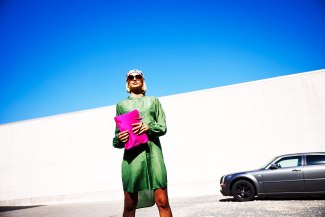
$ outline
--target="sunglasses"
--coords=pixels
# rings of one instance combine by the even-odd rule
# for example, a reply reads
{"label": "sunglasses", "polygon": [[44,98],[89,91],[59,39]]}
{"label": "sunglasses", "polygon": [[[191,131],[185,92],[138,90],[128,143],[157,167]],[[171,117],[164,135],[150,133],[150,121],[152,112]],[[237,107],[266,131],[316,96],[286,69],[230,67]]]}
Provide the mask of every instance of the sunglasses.
{"label": "sunglasses", "polygon": [[131,81],[135,79],[138,80],[142,80],[143,78],[143,76],[138,74],[136,75],[129,75],[127,78],[128,81]]}

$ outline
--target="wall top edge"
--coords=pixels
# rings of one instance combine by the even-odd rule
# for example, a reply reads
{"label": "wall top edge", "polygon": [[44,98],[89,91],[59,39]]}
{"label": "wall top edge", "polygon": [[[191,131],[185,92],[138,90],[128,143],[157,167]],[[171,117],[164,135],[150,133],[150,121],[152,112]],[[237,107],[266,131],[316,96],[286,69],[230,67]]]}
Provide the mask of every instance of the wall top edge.
{"label": "wall top edge", "polygon": [[250,81],[234,84],[210,88],[199,90],[182,93],[175,94],[166,96],[158,97],[161,98],[166,98],[183,95],[195,94],[207,92],[217,90],[234,87],[252,84],[252,83],[256,84],[261,83],[266,81],[279,80],[279,79],[295,77],[306,76],[312,74],[321,73],[325,73],[325,69],[318,69],[320,70],[316,70],[304,72],[300,72],[292,74],[287,75],[279,76],[268,78],[257,80]]}
{"label": "wall top edge", "polygon": [[10,125],[19,124],[30,122],[37,121],[44,119],[60,117],[65,116],[73,115],[81,113],[85,113],[90,111],[99,110],[103,110],[107,109],[107,110],[111,109],[116,106],[114,105],[110,105],[108,106],[104,106],[95,108],[91,108],[82,110],[69,112],[58,114],[46,116],[29,119],[19,121],[11,122],[3,124],[0,124],[0,128],[3,127]]}
{"label": "wall top edge", "polygon": [[[320,69],[318,70],[309,71],[305,72],[301,72],[293,74],[274,77],[263,79],[245,82],[234,84],[217,87],[210,88],[199,90],[182,93],[174,94],[171,95],[158,97],[158,98],[163,99],[179,96],[187,95],[192,94],[196,94],[213,91],[220,89],[229,88],[236,86],[249,85],[247,84],[258,83],[273,80],[275,80],[292,77],[297,77],[311,74],[320,73],[325,73],[325,69]],[[73,114],[83,113],[96,110],[112,109],[116,106],[114,105],[109,105],[107,106],[99,107],[70,112],[59,114],[41,117],[24,120],[13,122],[2,124],[0,124],[0,128],[6,126],[15,124],[19,124],[34,121],[36,121],[49,118],[53,118],[62,116],[75,115]]]}

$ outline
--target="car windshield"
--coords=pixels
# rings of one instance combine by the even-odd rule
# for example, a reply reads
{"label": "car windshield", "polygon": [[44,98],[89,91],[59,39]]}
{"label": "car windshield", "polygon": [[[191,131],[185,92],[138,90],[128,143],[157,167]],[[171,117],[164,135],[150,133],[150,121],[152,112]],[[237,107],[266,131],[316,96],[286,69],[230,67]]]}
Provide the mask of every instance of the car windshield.
{"label": "car windshield", "polygon": [[271,160],[267,161],[266,165],[265,163],[263,167],[261,167],[261,169],[265,169],[268,165],[276,159],[278,158],[276,157],[272,158]]}

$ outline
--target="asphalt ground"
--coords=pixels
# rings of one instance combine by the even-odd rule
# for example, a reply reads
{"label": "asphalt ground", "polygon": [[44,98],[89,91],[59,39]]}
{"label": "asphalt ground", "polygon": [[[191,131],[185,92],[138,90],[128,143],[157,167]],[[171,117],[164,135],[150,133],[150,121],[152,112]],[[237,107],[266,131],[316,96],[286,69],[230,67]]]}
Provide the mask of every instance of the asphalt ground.
{"label": "asphalt ground", "polygon": [[[207,196],[180,198],[171,198],[170,202],[174,217],[222,217],[224,216],[233,217],[243,216],[247,217],[251,216],[274,217],[274,216],[281,217],[325,217],[325,198],[293,198],[263,199],[259,199],[249,202],[235,202],[232,198],[220,196],[212,196]],[[116,201],[112,202],[98,202],[76,203],[48,205],[17,207],[0,207],[0,216],[3,217],[115,217],[122,216],[123,205],[122,201]],[[160,216],[156,206],[138,209],[136,213],[136,217],[149,217]]]}

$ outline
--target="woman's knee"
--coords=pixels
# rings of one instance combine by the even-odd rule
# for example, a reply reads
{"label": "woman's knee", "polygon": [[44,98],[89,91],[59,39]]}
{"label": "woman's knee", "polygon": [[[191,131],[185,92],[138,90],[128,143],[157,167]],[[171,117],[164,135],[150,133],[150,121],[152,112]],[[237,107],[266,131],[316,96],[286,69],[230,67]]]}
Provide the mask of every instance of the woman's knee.
{"label": "woman's knee", "polygon": [[164,188],[162,189],[157,189],[155,192],[155,200],[158,207],[165,209],[165,208],[169,208],[169,204],[167,190],[168,189]]}
{"label": "woman's knee", "polygon": [[128,211],[132,211],[136,209],[136,204],[134,203],[129,202],[125,202],[124,205],[124,210]]}
{"label": "woman's knee", "polygon": [[138,199],[137,193],[131,193],[125,192],[124,205],[124,210],[126,211],[130,211],[135,210],[137,205]]}
{"label": "woman's knee", "polygon": [[160,197],[156,199],[156,202],[157,206],[164,209],[169,208],[169,202],[167,197]]}

